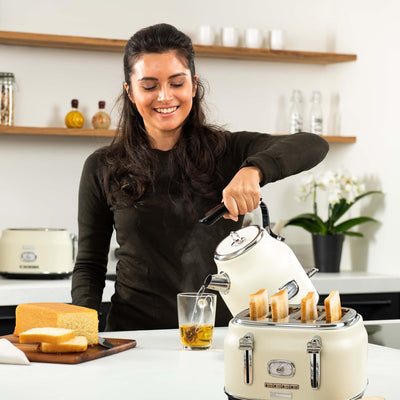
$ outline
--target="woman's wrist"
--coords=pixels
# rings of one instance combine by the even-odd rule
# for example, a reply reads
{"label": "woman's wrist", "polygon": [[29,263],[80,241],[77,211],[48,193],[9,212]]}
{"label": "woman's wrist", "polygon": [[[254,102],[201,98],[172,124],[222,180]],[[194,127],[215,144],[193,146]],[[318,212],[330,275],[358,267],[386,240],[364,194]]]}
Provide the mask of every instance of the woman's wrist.
{"label": "woman's wrist", "polygon": [[262,182],[263,178],[263,175],[261,171],[258,167],[254,166],[245,166],[247,167],[242,167],[248,169],[248,170],[252,170],[252,171],[257,174],[259,181],[259,183]]}

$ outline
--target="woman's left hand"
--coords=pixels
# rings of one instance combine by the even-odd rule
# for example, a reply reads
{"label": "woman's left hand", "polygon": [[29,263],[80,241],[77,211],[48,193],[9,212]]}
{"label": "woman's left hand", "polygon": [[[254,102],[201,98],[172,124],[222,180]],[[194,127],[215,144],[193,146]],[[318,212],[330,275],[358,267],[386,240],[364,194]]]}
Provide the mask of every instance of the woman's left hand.
{"label": "woman's left hand", "polygon": [[239,215],[243,215],[254,210],[259,204],[261,196],[261,192],[260,183],[262,179],[262,174],[258,167],[250,166],[240,169],[233,178],[230,183],[226,186],[222,192],[224,205],[228,209],[229,213],[225,214],[224,218],[237,221]]}

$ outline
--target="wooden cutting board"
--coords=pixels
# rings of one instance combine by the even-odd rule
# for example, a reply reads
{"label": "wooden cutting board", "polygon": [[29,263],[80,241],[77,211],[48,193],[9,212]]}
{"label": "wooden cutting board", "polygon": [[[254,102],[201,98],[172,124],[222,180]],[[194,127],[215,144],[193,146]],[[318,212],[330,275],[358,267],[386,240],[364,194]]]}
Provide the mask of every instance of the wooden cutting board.
{"label": "wooden cutting board", "polygon": [[107,338],[108,341],[112,343],[114,347],[110,349],[97,345],[89,346],[85,352],[77,353],[42,353],[39,349],[37,344],[20,344],[17,336],[10,334],[11,335],[1,336],[0,337],[8,340],[25,353],[29,361],[36,362],[71,364],[76,364],[96,359],[121,352],[127,350],[136,346],[136,341],[129,339],[123,339]]}

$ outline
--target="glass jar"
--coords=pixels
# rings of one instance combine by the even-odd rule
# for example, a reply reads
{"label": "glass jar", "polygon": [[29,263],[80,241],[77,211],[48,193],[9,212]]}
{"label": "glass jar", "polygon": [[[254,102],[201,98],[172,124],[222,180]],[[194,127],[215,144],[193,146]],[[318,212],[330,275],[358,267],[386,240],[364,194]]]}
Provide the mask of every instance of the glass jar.
{"label": "glass jar", "polygon": [[98,111],[92,118],[92,125],[94,129],[108,129],[111,123],[111,119],[109,115],[105,112],[105,101],[99,101],[98,103],[98,107],[99,107]]}
{"label": "glass jar", "polygon": [[0,103],[0,125],[4,125],[11,126],[14,124],[14,94],[15,78],[13,73],[4,72],[0,72],[0,92],[1,96]]}
{"label": "glass jar", "polygon": [[292,95],[290,100],[292,104],[290,114],[290,133],[297,133],[302,131],[303,127],[303,112],[302,105],[303,99],[302,94],[300,90],[293,90]]}
{"label": "glass jar", "polygon": [[321,135],[322,134],[323,126],[323,119],[322,104],[321,106],[322,101],[322,97],[320,92],[318,91],[313,91],[312,93],[311,104],[312,102],[311,111],[311,118],[310,116],[311,124],[311,133],[319,134]]}

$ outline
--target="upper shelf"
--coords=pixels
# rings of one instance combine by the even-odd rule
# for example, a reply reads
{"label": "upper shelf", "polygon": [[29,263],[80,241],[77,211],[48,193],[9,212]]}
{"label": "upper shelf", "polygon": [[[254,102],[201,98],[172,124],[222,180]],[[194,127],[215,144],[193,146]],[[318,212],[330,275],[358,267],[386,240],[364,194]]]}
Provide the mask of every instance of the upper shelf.
{"label": "upper shelf", "polygon": [[[76,129],[72,128],[50,127],[30,127],[8,126],[0,126],[0,134],[25,135],[42,135],[65,136],[107,137],[114,137],[116,131],[112,129]],[[331,143],[356,143],[356,137],[352,136],[325,136],[321,136]]]}
{"label": "upper shelf", "polygon": [[[238,47],[208,46],[199,45],[194,45],[195,54],[199,57],[207,57],[229,59],[236,59],[280,62],[295,63],[318,64],[324,65],[328,64],[353,61],[357,60],[357,55],[353,54],[328,53],[285,50],[253,49]],[[84,50],[118,52],[123,52],[127,40],[98,38],[74,36],[18,32],[10,31],[0,31],[0,44],[40,47]]]}

